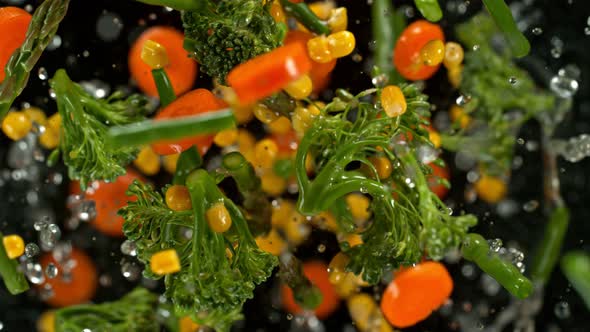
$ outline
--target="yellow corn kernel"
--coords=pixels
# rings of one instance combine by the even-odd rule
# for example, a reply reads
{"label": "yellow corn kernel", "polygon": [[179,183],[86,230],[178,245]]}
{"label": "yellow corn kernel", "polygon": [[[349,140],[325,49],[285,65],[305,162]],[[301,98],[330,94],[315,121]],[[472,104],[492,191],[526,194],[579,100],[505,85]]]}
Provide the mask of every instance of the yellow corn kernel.
{"label": "yellow corn kernel", "polygon": [[160,158],[158,154],[156,154],[150,146],[144,146],[140,151],[136,158],[133,162],[134,166],[144,174],[150,176],[154,175],[158,173],[160,169]]}
{"label": "yellow corn kernel", "polygon": [[9,112],[2,122],[2,130],[6,136],[13,140],[19,140],[23,138],[28,134],[32,127],[32,122],[26,114],[22,112]]}
{"label": "yellow corn kernel", "polygon": [[209,226],[214,232],[218,233],[222,233],[226,231],[230,228],[232,224],[232,220],[230,215],[225,205],[221,202],[217,202],[210,207],[206,212],[206,218]]}
{"label": "yellow corn kernel", "polygon": [[471,122],[471,116],[470,116],[464,112],[463,108],[457,105],[452,105],[450,110],[449,113],[450,117],[453,122],[458,122],[461,128],[465,128],[468,127]]}
{"label": "yellow corn kernel", "polygon": [[155,274],[159,275],[163,275],[175,273],[180,271],[181,269],[180,261],[176,250],[172,249],[166,249],[158,252],[151,256],[150,261],[150,268]]}
{"label": "yellow corn kernel", "polygon": [[3,244],[8,258],[13,259],[21,256],[24,252],[25,248],[23,239],[18,235],[8,235],[3,237]]}
{"label": "yellow corn kernel", "polygon": [[298,80],[293,81],[287,85],[284,89],[291,97],[298,100],[303,99],[307,97],[311,94],[313,85],[312,86],[312,81],[309,75],[304,75],[297,79]]}
{"label": "yellow corn kernel", "polygon": [[241,153],[245,155],[248,151],[252,151],[254,148],[256,141],[254,136],[248,131],[244,129],[239,129],[238,132],[237,141],[238,145],[238,149]]}
{"label": "yellow corn kernel", "polygon": [[257,244],[260,249],[269,253],[273,255],[278,256],[286,249],[287,245],[285,241],[281,237],[277,231],[273,228],[267,235],[263,236],[258,236],[255,240]]}
{"label": "yellow corn kernel", "polygon": [[347,242],[350,247],[353,247],[364,243],[360,234],[352,233],[349,234],[346,234],[344,237],[344,242]]}
{"label": "yellow corn kernel", "polygon": [[433,130],[429,129],[429,138],[435,148],[439,148],[441,145],[441,138],[439,133],[435,130]]}
{"label": "yellow corn kernel", "polygon": [[285,233],[290,244],[297,246],[303,242],[306,239],[310,232],[310,226],[306,222],[305,217],[295,210],[293,210],[290,215],[284,227]]}
{"label": "yellow corn kernel", "polygon": [[341,31],[334,33],[330,34],[327,38],[328,42],[328,48],[332,57],[335,58],[340,58],[349,55],[354,50],[356,43],[354,34],[348,31]]}
{"label": "yellow corn kernel", "polygon": [[165,196],[166,203],[169,208],[175,211],[184,211],[192,209],[192,203],[190,198],[190,194],[186,186],[180,185],[171,185],[167,190]]}
{"label": "yellow corn kernel", "polygon": [[178,153],[179,154],[175,154],[167,155],[163,156],[163,163],[162,163],[164,168],[168,173],[173,174],[175,173],[178,161],[180,154]]}
{"label": "yellow corn kernel", "polygon": [[270,8],[270,13],[276,23],[286,23],[286,16],[284,11],[278,0],[274,0]]}
{"label": "yellow corn kernel", "polygon": [[244,124],[250,122],[254,116],[253,113],[253,109],[251,105],[247,105],[231,104],[232,106],[232,111],[235,117],[238,124]]}
{"label": "yellow corn kernel", "polygon": [[232,145],[237,141],[238,137],[238,132],[236,128],[233,128],[229,129],[223,130],[217,133],[214,137],[214,143],[219,146],[222,147],[226,147]]}
{"label": "yellow corn kernel", "polygon": [[369,160],[372,163],[376,170],[379,177],[379,179],[384,179],[389,178],[389,177],[392,173],[392,166],[391,162],[388,158],[381,156],[377,157],[370,157]]}
{"label": "yellow corn kernel", "polygon": [[47,122],[47,118],[44,112],[40,109],[36,107],[31,107],[23,110],[24,114],[28,116],[30,120],[40,125],[45,126]]}
{"label": "yellow corn kernel", "polygon": [[371,296],[365,293],[360,293],[350,297],[347,302],[347,306],[351,317],[357,327],[362,331],[366,331],[372,316],[374,315],[375,311],[379,311],[379,310],[375,301]]}
{"label": "yellow corn kernel", "polygon": [[279,134],[279,135],[288,133],[291,129],[291,121],[286,117],[282,116],[268,124],[268,128],[271,133],[275,134]]}
{"label": "yellow corn kernel", "polygon": [[308,40],[307,45],[307,49],[309,57],[314,61],[320,63],[327,63],[331,61],[335,58],[332,54],[330,48],[329,42],[327,37],[322,35]]}
{"label": "yellow corn kernel", "polygon": [[350,260],[348,256],[341,252],[338,252],[332,259],[329,264],[328,268],[329,276],[329,280],[332,284],[336,284],[343,280],[347,272],[346,270],[346,266]]}
{"label": "yellow corn kernel", "polygon": [[497,177],[489,176],[484,174],[480,178],[475,184],[475,188],[479,198],[488,203],[493,204],[498,202],[504,198],[507,192],[506,183],[501,179]]}
{"label": "yellow corn kernel", "polygon": [[321,20],[327,20],[329,17],[331,12],[335,7],[335,3],[332,1],[317,1],[319,2],[315,2],[308,5],[309,9]]}
{"label": "yellow corn kernel", "polygon": [[387,116],[392,117],[396,117],[401,115],[405,113],[407,109],[407,104],[406,99],[402,91],[398,86],[389,85],[382,89],[380,100],[381,98],[381,104]]}
{"label": "yellow corn kernel", "polygon": [[336,233],[338,230],[338,226],[336,222],[336,220],[332,213],[328,211],[324,211],[314,216],[312,220],[315,226],[321,229],[327,230],[331,232]]}
{"label": "yellow corn kernel", "polygon": [[279,114],[271,110],[266,106],[263,104],[257,103],[253,108],[253,113],[256,118],[260,121],[265,124],[268,124],[278,119],[280,116]]}
{"label": "yellow corn kernel", "polygon": [[60,137],[59,132],[54,131],[54,130],[49,127],[46,127],[44,132],[39,136],[39,142],[44,148],[49,149],[54,149],[58,146]]}
{"label": "yellow corn kernel", "polygon": [[160,44],[152,40],[148,40],[144,43],[141,54],[141,58],[150,68],[155,69],[159,69],[165,67],[169,64],[168,56],[165,48]]}
{"label": "yellow corn kernel", "polygon": [[347,14],[347,10],[344,6],[331,10],[329,19],[327,23],[332,33],[343,31],[347,30],[348,19]]}
{"label": "yellow corn kernel", "polygon": [[254,150],[256,162],[256,166],[266,169],[271,168],[273,165],[278,153],[278,146],[273,140],[269,139],[264,139],[255,144]]}
{"label": "yellow corn kernel", "polygon": [[179,320],[179,332],[196,332],[200,329],[200,325],[194,322],[189,316],[185,316]]}
{"label": "yellow corn kernel", "polygon": [[454,88],[458,88],[460,86],[462,78],[463,65],[457,65],[457,66],[449,68],[448,69],[447,73],[448,79],[451,84]]}
{"label": "yellow corn kernel", "polygon": [[314,114],[314,110],[318,108],[314,107],[313,109],[302,107],[296,107],[292,116],[292,122],[293,128],[297,134],[301,137],[307,130],[312,124],[315,118],[320,113]]}
{"label": "yellow corn kernel", "polygon": [[315,163],[312,156],[309,154],[307,154],[306,157],[305,161],[305,165],[306,173],[310,174],[314,172]]}
{"label": "yellow corn kernel", "polygon": [[312,115],[318,115],[320,114],[322,109],[324,109],[326,105],[324,102],[318,101],[314,101],[308,105],[307,106],[308,110],[310,111]]}
{"label": "yellow corn kernel", "polygon": [[58,113],[56,113],[54,114],[48,118],[47,125],[48,127],[52,129],[56,132],[59,132],[61,128],[61,115]]}
{"label": "yellow corn kernel", "polygon": [[370,207],[370,199],[365,196],[361,194],[357,194],[353,193],[354,194],[348,194],[345,199],[352,216],[358,222],[364,222],[368,220],[370,216],[369,205]]}
{"label": "yellow corn kernel", "polygon": [[272,208],[271,223],[273,227],[282,227],[288,222],[291,215],[295,207],[291,201],[287,200],[277,200],[277,204],[273,204]]}
{"label": "yellow corn kernel", "polygon": [[266,172],[260,177],[261,181],[261,187],[263,191],[267,194],[271,196],[278,196],[282,194],[285,190],[287,186],[287,182],[284,178],[277,175],[271,171]]}
{"label": "yellow corn kernel", "polygon": [[453,42],[447,42],[445,46],[445,51],[443,63],[447,69],[455,68],[461,64],[464,58],[464,52],[462,47],[460,44]]}
{"label": "yellow corn kernel", "polygon": [[442,40],[438,39],[430,41],[423,46],[420,52],[420,58],[423,64],[430,66],[434,66],[438,65],[443,62],[445,55],[445,45]]}
{"label": "yellow corn kernel", "polygon": [[38,332],[54,332],[55,330],[55,314],[53,310],[48,310],[44,312],[43,312],[38,319],[36,324]]}

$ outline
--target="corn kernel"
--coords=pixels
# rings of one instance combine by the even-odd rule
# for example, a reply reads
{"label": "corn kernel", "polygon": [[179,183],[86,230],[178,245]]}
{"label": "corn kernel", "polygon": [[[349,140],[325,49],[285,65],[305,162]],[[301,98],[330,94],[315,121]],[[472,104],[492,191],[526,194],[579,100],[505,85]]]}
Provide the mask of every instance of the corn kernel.
{"label": "corn kernel", "polygon": [[452,105],[450,111],[450,117],[453,122],[458,122],[461,128],[465,128],[468,127],[471,122],[471,116],[470,116],[464,112],[463,108],[457,105]]}
{"label": "corn kernel", "polygon": [[200,329],[200,325],[194,322],[189,316],[185,316],[179,320],[179,332],[196,332]]}
{"label": "corn kernel", "polygon": [[256,118],[260,121],[265,124],[268,124],[274,121],[280,117],[281,116],[277,113],[271,110],[266,106],[263,104],[258,103],[260,104],[256,104],[253,108],[253,113]]}
{"label": "corn kernel", "polygon": [[59,144],[59,139],[60,137],[59,132],[57,132],[50,128],[51,127],[46,127],[44,132],[39,136],[39,142],[44,148],[49,149],[55,149]]}
{"label": "corn kernel", "polygon": [[384,318],[373,297],[365,293],[359,293],[348,298],[347,305],[351,317],[360,332],[392,332],[393,330]]}
{"label": "corn kernel", "polygon": [[356,194],[348,194],[345,199],[352,216],[358,222],[362,223],[368,220],[370,216],[369,205],[370,207],[370,199],[365,196],[361,194]]}
{"label": "corn kernel", "polygon": [[226,207],[221,201],[212,205],[206,212],[206,218],[209,226],[214,232],[218,233],[222,233],[226,231],[230,228],[232,224],[232,220],[230,215]]}
{"label": "corn kernel", "polygon": [[158,173],[160,169],[160,160],[159,155],[156,154],[150,146],[144,146],[140,151],[136,158],[133,162],[134,166],[144,174],[150,176],[154,175]]}
{"label": "corn kernel", "polygon": [[238,149],[242,154],[246,155],[248,151],[252,151],[254,148],[256,141],[253,135],[248,131],[244,129],[239,129],[238,132],[237,143],[238,141]]}
{"label": "corn kernel", "polygon": [[331,61],[335,58],[332,54],[330,48],[329,42],[327,37],[322,35],[308,40],[307,45],[308,54],[311,59],[316,62],[321,63],[327,63]]}
{"label": "corn kernel", "polygon": [[314,101],[308,105],[307,106],[308,110],[310,111],[312,115],[318,115],[322,112],[320,111],[326,107],[326,104],[320,101]]}
{"label": "corn kernel", "polygon": [[30,120],[40,125],[45,126],[47,121],[47,118],[44,112],[40,109],[36,107],[31,107],[23,110],[24,114],[28,116]]}
{"label": "corn kernel", "polygon": [[168,173],[173,174],[175,173],[178,161],[180,154],[178,153],[176,154],[172,154],[163,156],[163,163],[162,163],[164,168]]}
{"label": "corn kernel", "polygon": [[309,234],[311,230],[309,224],[306,223],[305,217],[295,210],[293,210],[290,215],[287,222],[284,226],[285,233],[290,244],[297,246],[305,240]]}
{"label": "corn kernel", "polygon": [[443,63],[447,69],[455,68],[461,64],[464,58],[464,52],[462,47],[460,44],[453,42],[447,42],[445,46],[445,51]]}
{"label": "corn kernel", "polygon": [[346,234],[343,239],[343,242],[347,242],[350,247],[353,247],[364,243],[363,242],[361,235],[354,233],[348,233],[350,234]]}
{"label": "corn kernel", "polygon": [[331,12],[335,7],[335,3],[332,1],[317,1],[319,2],[315,2],[308,5],[309,9],[321,20],[327,20],[329,17]]}
{"label": "corn kernel", "polygon": [[293,128],[298,135],[298,136],[302,137],[307,130],[312,125],[315,118],[320,113],[314,114],[313,110],[318,108],[313,107],[313,109],[301,107],[296,107],[291,119],[292,121]]}
{"label": "corn kernel", "polygon": [[313,221],[315,226],[321,229],[327,230],[331,232],[336,233],[338,230],[338,226],[336,222],[336,220],[332,213],[328,211],[323,211],[313,217],[312,221]]}
{"label": "corn kernel", "polygon": [[180,261],[176,250],[172,249],[166,249],[158,252],[151,256],[150,263],[150,268],[155,274],[159,275],[163,275],[175,273],[180,271],[181,269]]}
{"label": "corn kernel", "polygon": [[3,237],[3,244],[8,258],[13,259],[21,256],[24,252],[25,248],[23,239],[18,235],[8,235]]}
{"label": "corn kernel", "polygon": [[268,124],[268,128],[271,133],[276,134],[282,135],[288,133],[291,129],[291,122],[287,117],[281,116],[276,120]]}
{"label": "corn kernel", "polygon": [[56,132],[59,132],[61,129],[61,125],[62,121],[61,120],[61,115],[58,113],[56,113],[54,114],[48,118],[47,125],[48,127],[52,129]]}
{"label": "corn kernel", "polygon": [[267,194],[271,196],[278,196],[282,194],[285,190],[287,186],[287,180],[277,175],[271,171],[266,172],[260,177],[261,181],[261,187],[263,191]]}
{"label": "corn kernel", "polygon": [[340,252],[334,256],[330,262],[328,267],[329,277],[329,281],[333,284],[339,283],[345,276],[346,272],[346,266],[350,260],[348,256],[341,252]]}
{"label": "corn kernel", "polygon": [[269,139],[264,139],[255,144],[254,150],[256,162],[256,166],[266,169],[271,168],[273,165],[278,153],[278,146],[273,140]]}
{"label": "corn kernel", "polygon": [[457,66],[449,68],[447,72],[448,79],[451,84],[454,88],[458,88],[460,86],[462,78],[463,65],[457,65]]}
{"label": "corn kernel", "polygon": [[445,55],[445,45],[442,40],[438,39],[430,41],[423,46],[420,52],[420,58],[423,63],[428,66],[434,66],[438,65],[443,62]]}
{"label": "corn kernel", "polygon": [[306,98],[311,94],[313,86],[311,78],[307,75],[303,75],[298,79],[288,84],[284,89],[290,96],[297,100]]}
{"label": "corn kernel", "polygon": [[238,124],[243,124],[247,123],[252,120],[254,116],[253,112],[253,108],[249,105],[246,105],[232,104],[232,111],[235,117]]}
{"label": "corn kernel", "polygon": [[150,68],[155,69],[159,69],[168,66],[169,62],[168,56],[165,48],[160,44],[152,40],[148,40],[144,43],[141,54],[141,58]]}
{"label": "corn kernel", "polygon": [[234,144],[237,140],[238,136],[238,132],[236,128],[233,128],[229,129],[223,130],[217,133],[214,137],[214,143],[219,146],[222,147],[226,147]]}
{"label": "corn kernel", "polygon": [[441,144],[441,139],[440,135],[437,131],[429,129],[429,138],[435,148],[440,148]]}
{"label": "corn kernel", "polygon": [[389,85],[382,89],[380,100],[381,98],[381,104],[386,114],[390,117],[396,117],[401,115],[405,113],[407,109],[407,104],[406,99],[402,91],[398,86]]}
{"label": "corn kernel", "polygon": [[344,6],[331,10],[329,18],[327,23],[332,33],[344,31],[347,29],[348,19],[347,14],[347,10]]}
{"label": "corn kernel", "polygon": [[391,162],[388,158],[380,156],[381,157],[370,157],[369,160],[372,163],[376,170],[379,177],[379,179],[384,179],[389,178],[389,177],[392,173],[392,166]]}
{"label": "corn kernel", "polygon": [[166,192],[165,197],[166,203],[169,208],[175,211],[184,211],[192,209],[192,203],[190,198],[190,194],[186,186],[180,185],[173,185],[168,188]]}
{"label": "corn kernel", "polygon": [[54,332],[55,330],[55,314],[53,310],[47,310],[41,314],[36,323],[38,332]]}
{"label": "corn kernel", "polygon": [[507,190],[505,182],[501,178],[486,175],[482,175],[480,179],[475,183],[475,188],[479,198],[488,203],[493,204],[497,203],[505,197]]}
{"label": "corn kernel", "polygon": [[287,245],[285,241],[281,237],[277,231],[273,228],[266,236],[258,236],[255,240],[257,244],[260,249],[269,253],[275,256],[278,256],[286,249]]}
{"label": "corn kernel", "polygon": [[291,201],[285,200],[279,200],[277,204],[273,204],[272,211],[271,219],[271,223],[273,227],[283,227],[288,222],[291,215],[294,209],[294,205]]}
{"label": "corn kernel", "polygon": [[342,31],[333,33],[327,37],[328,41],[328,48],[332,57],[335,58],[340,58],[349,55],[354,50],[356,42],[355,39],[354,34],[348,31]]}
{"label": "corn kernel", "polygon": [[276,23],[286,23],[286,16],[284,11],[278,0],[274,0],[270,8],[270,13]]}
{"label": "corn kernel", "polygon": [[305,165],[305,169],[307,174],[312,174],[314,171],[315,163],[311,154],[306,154]]}
{"label": "corn kernel", "polygon": [[23,138],[28,134],[32,127],[32,122],[26,114],[22,112],[10,112],[4,119],[2,123],[2,129],[5,135],[14,141],[19,140]]}

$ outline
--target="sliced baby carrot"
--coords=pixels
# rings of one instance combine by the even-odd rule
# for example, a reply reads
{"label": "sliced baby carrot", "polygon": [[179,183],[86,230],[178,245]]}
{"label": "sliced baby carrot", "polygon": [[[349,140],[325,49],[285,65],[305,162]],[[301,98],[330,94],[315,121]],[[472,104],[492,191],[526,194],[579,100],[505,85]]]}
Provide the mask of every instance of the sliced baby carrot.
{"label": "sliced baby carrot", "polygon": [[183,47],[184,38],[183,34],[170,27],[162,26],[155,26],[143,32],[140,36],[134,43],[129,53],[128,60],[129,69],[132,77],[137,83],[139,88],[148,95],[156,97],[159,95],[152,75],[150,66],[141,59],[141,55],[143,47],[146,41],[151,40],[160,44],[165,48],[170,63],[164,68],[172,84],[174,92],[177,96],[182,94],[191,89],[197,77],[197,64],[193,59],[189,58],[188,53]]}
{"label": "sliced baby carrot", "polygon": [[424,46],[429,42],[435,40],[441,40],[444,44],[444,35],[442,30],[439,25],[431,23],[425,20],[418,20],[407,26],[400,36],[394,48],[394,64],[399,73],[405,78],[409,80],[422,80],[430,78],[440,68],[440,63],[432,66],[423,63],[421,56],[421,52]]}
{"label": "sliced baby carrot", "polygon": [[52,253],[47,253],[41,257],[40,262],[44,271],[49,263],[53,263],[58,268],[58,275],[54,278],[46,278],[46,282],[39,287],[43,287],[46,284],[50,285],[54,295],[45,300],[50,305],[56,307],[63,307],[83,303],[88,301],[94,296],[97,286],[97,270],[91,258],[81,250],[73,247],[69,257],[59,261],[54,257]]}
{"label": "sliced baby carrot", "polygon": [[[303,273],[311,282],[313,284],[317,286],[322,294],[322,301],[318,307],[314,311],[318,318],[322,319],[331,315],[338,307],[340,303],[340,300],[332,285],[329,280],[328,266],[324,263],[320,261],[308,261],[303,264]],[[294,301],[293,292],[288,286],[284,285],[282,287],[282,293],[283,307],[288,311],[294,314],[302,313],[302,308]]]}
{"label": "sliced baby carrot", "polygon": [[229,84],[234,90],[241,104],[249,104],[279,91],[291,82],[302,76],[310,71],[312,65],[307,55],[307,51],[305,47],[298,43],[291,43],[254,58],[233,68],[227,76],[227,80]]}
{"label": "sliced baby carrot", "polygon": [[[162,119],[168,119],[205,113],[222,109],[228,106],[223,100],[217,98],[208,89],[196,89],[185,94],[163,109],[155,116],[155,120]],[[163,141],[152,144],[153,150],[160,155],[167,155],[180,153],[194,145],[198,146],[202,155],[209,149],[213,141],[214,135],[199,135],[195,136],[173,141]]]}
{"label": "sliced baby carrot", "polygon": [[430,315],[432,311],[444,304],[451,294],[453,287],[453,282],[445,266],[437,262],[428,261],[409,268],[404,269],[396,275],[383,294],[381,302],[381,310],[389,322],[396,327],[402,328],[411,326],[425,319]]}
{"label": "sliced baby carrot", "polygon": [[294,130],[290,129],[287,133],[283,134],[273,134],[268,137],[277,144],[279,157],[290,157],[296,152],[299,142],[297,135]]}
{"label": "sliced baby carrot", "polygon": [[29,24],[32,18],[31,14],[17,7],[2,7],[0,10],[0,82],[4,81],[5,75],[4,69],[13,52],[23,44]]}

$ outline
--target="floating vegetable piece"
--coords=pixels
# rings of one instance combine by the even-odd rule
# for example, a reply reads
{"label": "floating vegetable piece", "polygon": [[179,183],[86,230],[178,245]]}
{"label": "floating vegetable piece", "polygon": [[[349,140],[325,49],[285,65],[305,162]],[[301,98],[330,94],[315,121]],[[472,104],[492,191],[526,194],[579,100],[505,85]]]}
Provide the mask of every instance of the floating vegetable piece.
{"label": "floating vegetable piece", "polygon": [[442,11],[439,5],[438,0],[414,0],[416,6],[422,15],[428,20],[432,22],[436,22],[440,20],[443,16]]}
{"label": "floating vegetable piece", "polygon": [[374,57],[375,67],[372,74],[374,80],[380,84],[385,84],[389,83],[394,84],[404,81],[393,65],[395,54],[393,54],[394,47],[406,24],[404,15],[398,11],[395,11],[390,0],[374,0],[371,6],[371,13],[372,33],[375,43]]}
{"label": "floating vegetable piece", "polygon": [[424,47],[430,42],[436,40],[443,42],[445,38],[442,29],[438,25],[422,20],[418,20],[407,26],[400,36],[395,45],[394,52],[394,57],[393,61],[396,69],[403,77],[409,80],[424,80],[430,78],[440,68],[440,63],[432,66],[425,64],[421,59],[420,55]]}
{"label": "floating vegetable piece", "polygon": [[568,280],[584,301],[588,309],[590,310],[590,280],[588,277],[590,274],[590,256],[586,253],[579,251],[573,251],[565,254],[561,260],[561,268]]}
{"label": "floating vegetable piece", "polygon": [[32,17],[27,11],[17,7],[0,7],[0,31],[8,32],[0,35],[0,83],[4,80],[5,74],[4,69],[14,51],[22,45],[25,39],[28,27]]}
{"label": "floating vegetable piece", "polygon": [[507,39],[509,43],[513,53],[517,57],[525,57],[530,51],[530,45],[528,41],[520,31],[513,17],[510,9],[507,5],[504,0],[483,0],[484,5],[498,27]]}
{"label": "floating vegetable piece", "polygon": [[17,260],[9,258],[7,251],[5,247],[4,242],[6,238],[1,232],[0,237],[2,240],[2,244],[0,244],[0,274],[2,277],[4,284],[10,293],[14,295],[24,292],[29,289],[29,285],[23,273],[18,268],[19,264]]}
{"label": "floating vegetable piece", "polygon": [[279,0],[286,14],[294,17],[309,30],[319,35],[325,35],[330,34],[330,28],[315,15],[313,11],[311,11],[307,4],[303,2],[295,3],[294,1],[286,0]]}
{"label": "floating vegetable piece", "polygon": [[550,277],[553,270],[558,262],[561,253],[561,249],[568,229],[570,216],[569,211],[566,206],[560,206],[553,210],[546,225],[543,237],[535,254],[532,266],[531,275],[533,282],[542,284],[546,284]]}

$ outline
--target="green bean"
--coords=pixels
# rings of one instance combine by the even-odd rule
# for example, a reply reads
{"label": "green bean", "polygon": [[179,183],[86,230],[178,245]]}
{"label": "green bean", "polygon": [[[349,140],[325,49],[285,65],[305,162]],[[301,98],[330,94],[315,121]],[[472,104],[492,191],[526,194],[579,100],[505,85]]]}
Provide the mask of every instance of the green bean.
{"label": "green bean", "polygon": [[371,6],[372,26],[372,33],[375,40],[374,62],[376,69],[374,75],[385,74],[389,83],[396,83],[403,82],[403,79],[395,69],[393,65],[393,55],[394,46],[405,25],[405,21],[403,15],[399,15],[394,10],[391,0],[375,0]]}
{"label": "green bean", "polygon": [[8,257],[3,244],[3,235],[0,231],[0,275],[1,275],[5,285],[9,292],[14,295],[21,293],[29,289],[29,285],[23,273],[18,270],[18,261],[15,259],[11,259]]}
{"label": "green bean", "polygon": [[533,265],[531,275],[533,281],[545,284],[550,276],[558,260],[563,241],[568,228],[569,220],[569,210],[565,207],[557,207],[552,213],[545,229],[544,235],[539,248],[533,261]]}
{"label": "green bean", "polygon": [[136,0],[136,1],[151,5],[166,6],[178,10],[194,10],[201,9],[206,2],[202,0]]}
{"label": "green bean", "polygon": [[165,107],[174,101],[176,98],[171,81],[170,80],[164,69],[161,68],[152,70],[152,75],[154,79],[158,92],[160,99],[160,103],[161,107]]}
{"label": "green bean", "polygon": [[178,159],[174,176],[172,183],[176,185],[184,185],[187,177],[192,171],[198,168],[203,164],[202,159],[197,147],[193,146],[186,150],[181,153]]}
{"label": "green bean", "polygon": [[244,193],[259,190],[260,188],[260,178],[256,176],[255,171],[251,164],[238,152],[231,152],[223,157],[222,164],[225,169],[236,182],[237,185],[240,192]]}
{"label": "green bean", "polygon": [[279,0],[282,6],[286,13],[294,17],[298,21],[302,24],[308,29],[313,32],[320,35],[326,35],[330,34],[330,30],[309,8],[306,3],[293,3],[288,0]]}
{"label": "green bean", "polygon": [[236,121],[230,108],[222,110],[167,120],[147,120],[137,123],[121,126],[111,127],[107,134],[107,142],[114,147],[131,146],[143,145],[162,140],[174,140],[196,135],[214,133],[235,126]]}
{"label": "green bean", "polygon": [[461,250],[465,259],[472,261],[478,265],[481,269],[492,277],[513,295],[521,299],[529,296],[533,290],[533,286],[530,280],[523,276],[517,268],[509,262],[503,259],[493,252],[490,252],[488,243],[480,234],[470,233],[464,238]]}
{"label": "green bean", "polygon": [[442,11],[439,5],[438,0],[414,0],[416,6],[421,13],[423,17],[432,22],[436,22],[440,20],[443,16]]}
{"label": "green bean", "polygon": [[496,24],[506,37],[510,45],[514,55],[517,57],[522,57],[527,55],[530,50],[530,45],[528,41],[518,28],[510,10],[506,3],[502,0],[482,0],[485,6],[492,17]]}
{"label": "green bean", "polygon": [[565,254],[561,260],[561,268],[568,280],[584,301],[589,311],[590,309],[590,256],[584,252],[578,251],[572,251]]}

